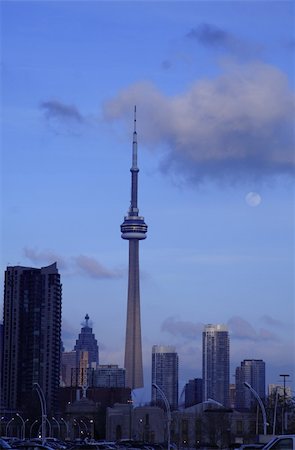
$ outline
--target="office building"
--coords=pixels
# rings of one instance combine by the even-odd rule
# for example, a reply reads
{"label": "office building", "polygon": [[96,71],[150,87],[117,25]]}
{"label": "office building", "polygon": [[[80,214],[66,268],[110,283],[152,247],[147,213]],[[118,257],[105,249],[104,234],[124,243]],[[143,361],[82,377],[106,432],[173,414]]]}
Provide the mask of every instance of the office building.
{"label": "office building", "polygon": [[81,364],[84,368],[86,357],[85,352],[87,352],[87,360],[88,358],[87,367],[96,367],[99,363],[99,348],[96,339],[89,322],[89,315],[86,313],[85,320],[82,325],[81,331],[79,334],[78,338],[74,347],[74,351],[76,352],[76,365],[77,369]]}
{"label": "office building", "polygon": [[245,387],[244,383],[247,383],[254,389],[261,399],[265,399],[265,362],[260,359],[246,359],[241,362],[241,366],[236,368],[236,409],[241,410],[251,409],[252,406],[257,404],[257,401],[249,389]]}
{"label": "office building", "polygon": [[61,386],[65,387],[74,386],[78,385],[78,380],[76,380],[76,370],[77,366],[75,365],[77,364],[76,357],[76,351],[74,351],[64,352],[66,351],[62,352],[61,363]]}
{"label": "office building", "polygon": [[185,386],[185,408],[195,405],[202,402],[202,396],[203,386],[202,379],[200,378],[195,378],[188,381]]}
{"label": "office building", "polygon": [[202,349],[203,353],[202,357],[203,361],[203,366],[202,370],[203,374],[203,401],[210,399],[218,402],[227,407],[229,404],[229,336],[227,326],[218,324],[216,325],[209,324],[205,326],[203,333],[203,342]]}
{"label": "office building", "polygon": [[139,170],[137,164],[137,143],[136,120],[136,107],[134,113],[134,124],[132,154],[131,181],[131,201],[127,216],[125,216],[124,221],[121,225],[121,237],[129,241],[129,265],[128,288],[126,331],[124,366],[126,370],[126,387],[134,389],[143,387],[142,347],[141,338],[140,296],[139,267],[139,241],[146,238],[147,226],[144,221],[143,217],[139,216],[138,201],[138,174]]}
{"label": "office building", "polygon": [[161,390],[169,403],[171,410],[174,410],[178,408],[178,355],[176,352],[175,347],[171,346],[154,345],[152,348],[152,401],[154,405],[163,405],[163,396]]}
{"label": "office building", "polygon": [[99,365],[96,369],[91,371],[92,386],[96,387],[115,388],[125,388],[125,368],[119,368],[118,365]]}
{"label": "office building", "polygon": [[4,328],[3,349],[2,391],[4,408],[14,410],[23,410],[28,414],[34,399],[38,399],[37,394],[33,389],[34,383],[38,383],[42,390],[46,399],[47,411],[50,415],[56,411],[60,374],[61,324],[61,302],[62,298],[60,278],[56,263],[47,267],[35,268],[16,266],[7,268],[5,274],[3,324]]}

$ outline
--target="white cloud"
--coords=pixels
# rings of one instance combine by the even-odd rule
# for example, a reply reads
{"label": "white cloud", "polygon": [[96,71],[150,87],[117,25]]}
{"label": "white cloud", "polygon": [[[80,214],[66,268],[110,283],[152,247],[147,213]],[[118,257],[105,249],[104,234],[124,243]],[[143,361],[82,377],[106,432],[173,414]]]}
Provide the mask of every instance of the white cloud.
{"label": "white cloud", "polygon": [[151,147],[161,147],[168,151],[162,165],[162,169],[181,172],[191,181],[198,182],[204,178],[223,178],[229,181],[233,181],[243,178],[249,178],[293,172],[295,164],[294,157],[294,134],[293,130],[294,104],[294,96],[283,73],[271,66],[259,62],[244,64],[225,62],[222,67],[223,73],[215,79],[197,80],[187,91],[171,97],[165,95],[153,84],[149,82],[137,83],[119,92],[117,96],[104,105],[105,120],[121,119],[130,121],[130,113],[134,104],[138,104],[138,118],[141,141]]}

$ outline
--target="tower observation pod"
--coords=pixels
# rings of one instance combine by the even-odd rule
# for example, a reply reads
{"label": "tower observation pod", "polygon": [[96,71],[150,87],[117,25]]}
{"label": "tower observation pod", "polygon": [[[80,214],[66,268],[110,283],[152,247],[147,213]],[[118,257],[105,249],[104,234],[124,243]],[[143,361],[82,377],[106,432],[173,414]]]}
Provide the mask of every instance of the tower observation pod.
{"label": "tower observation pod", "polygon": [[136,106],[134,109],[134,125],[132,151],[131,184],[131,201],[127,216],[125,216],[124,221],[121,225],[121,237],[129,242],[129,265],[128,288],[127,312],[124,366],[126,370],[126,387],[134,389],[143,387],[142,349],[141,336],[140,301],[139,264],[139,240],[146,239],[147,227],[142,216],[139,216],[139,212],[137,200],[138,194],[138,174],[139,170],[137,166],[137,143],[136,120]]}

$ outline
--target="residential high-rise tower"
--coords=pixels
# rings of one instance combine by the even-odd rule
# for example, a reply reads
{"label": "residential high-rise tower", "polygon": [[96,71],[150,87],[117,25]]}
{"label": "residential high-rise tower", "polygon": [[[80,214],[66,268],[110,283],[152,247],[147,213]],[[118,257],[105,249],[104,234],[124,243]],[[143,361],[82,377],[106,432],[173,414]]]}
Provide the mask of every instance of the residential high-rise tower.
{"label": "residential high-rise tower", "polygon": [[132,154],[131,181],[131,201],[127,216],[125,216],[124,221],[121,226],[121,237],[129,241],[129,264],[128,287],[127,314],[126,329],[125,352],[124,366],[126,370],[126,387],[133,389],[143,387],[142,349],[141,338],[140,298],[139,265],[139,241],[146,238],[147,226],[144,221],[143,217],[139,216],[139,212],[137,199],[138,195],[138,174],[139,170],[137,164],[137,143],[136,120],[136,107],[134,110],[134,124]]}
{"label": "residential high-rise tower", "polygon": [[229,406],[229,336],[227,327],[224,325],[214,325],[210,324],[205,327],[203,333],[203,377],[203,401],[211,399],[220,403],[225,406]]}
{"label": "residential high-rise tower", "polygon": [[60,277],[56,263],[40,269],[17,266],[8,266],[5,275],[3,323],[4,330],[3,341],[3,361],[1,390],[3,395],[3,403],[5,408],[10,409],[24,410],[28,415],[30,411],[32,399],[38,395],[33,393],[34,383],[38,383],[44,394],[47,406],[47,412],[52,414],[56,411],[60,374],[61,326],[61,288]]}
{"label": "residential high-rise tower", "polygon": [[163,404],[163,399],[161,394],[157,388],[153,384],[156,384],[163,392],[169,403],[171,410],[177,409],[178,405],[178,355],[174,346],[153,345],[152,350],[152,402],[156,404],[159,402]]}

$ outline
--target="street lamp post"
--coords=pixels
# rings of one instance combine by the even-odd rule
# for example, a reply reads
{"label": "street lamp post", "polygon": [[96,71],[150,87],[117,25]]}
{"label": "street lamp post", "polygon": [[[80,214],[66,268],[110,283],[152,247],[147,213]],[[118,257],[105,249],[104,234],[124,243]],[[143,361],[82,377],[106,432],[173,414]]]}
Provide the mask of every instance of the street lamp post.
{"label": "street lamp post", "polygon": [[0,433],[2,436],[2,421],[4,421],[6,419],[5,416],[2,416],[0,419]]}
{"label": "street lamp post", "polygon": [[5,431],[6,437],[8,437],[8,432],[9,426],[14,420],[14,416],[13,418],[9,420],[6,426],[6,430]]}
{"label": "street lamp post", "polygon": [[16,413],[16,416],[19,417],[22,423],[21,434],[21,439],[24,439],[25,437],[25,422],[29,421],[28,420],[28,419],[25,421],[22,416],[18,413]]}
{"label": "street lamp post", "polygon": [[167,414],[167,446],[168,450],[170,450],[170,432],[171,414],[171,410],[170,405],[166,396],[162,389],[155,383],[152,383],[152,386],[158,390],[164,402],[166,408]]}
{"label": "street lamp post", "polygon": [[58,437],[60,437],[60,425],[56,418],[54,417],[52,417],[52,420],[57,424],[58,430]]}
{"label": "street lamp post", "polygon": [[88,428],[85,422],[81,419],[80,420],[80,421],[83,425],[85,428],[86,438],[88,434]]}
{"label": "street lamp post", "polygon": [[46,421],[48,425],[48,429],[49,433],[48,432],[49,437],[52,437],[52,429],[51,424],[48,418],[46,416]]}
{"label": "street lamp post", "polygon": [[29,437],[32,438],[32,431],[35,424],[38,423],[38,419],[37,419],[31,424],[30,428]]}
{"label": "street lamp post", "polygon": [[42,418],[41,428],[42,440],[42,445],[44,445],[46,440],[45,436],[46,432],[46,422],[47,416],[46,403],[44,393],[42,389],[38,383],[34,383],[32,388],[36,390],[40,401]]}
{"label": "street lamp post", "polygon": [[61,419],[61,423],[62,421],[65,425],[66,429],[66,434],[67,434],[66,438],[69,439],[69,426],[67,421],[65,421],[62,417]]}
{"label": "street lamp post", "polygon": [[75,418],[73,422],[76,424],[78,428],[79,438],[81,437],[81,428],[77,420]]}
{"label": "street lamp post", "polygon": [[266,435],[267,433],[267,428],[266,413],[265,408],[261,399],[258,394],[248,382],[244,382],[244,386],[249,389],[254,396],[258,402],[262,412],[263,420],[263,434]]}

